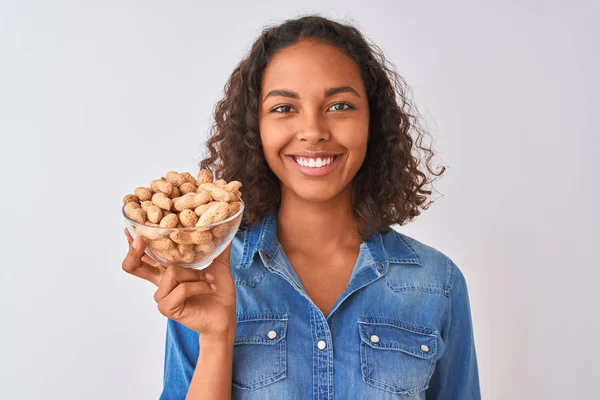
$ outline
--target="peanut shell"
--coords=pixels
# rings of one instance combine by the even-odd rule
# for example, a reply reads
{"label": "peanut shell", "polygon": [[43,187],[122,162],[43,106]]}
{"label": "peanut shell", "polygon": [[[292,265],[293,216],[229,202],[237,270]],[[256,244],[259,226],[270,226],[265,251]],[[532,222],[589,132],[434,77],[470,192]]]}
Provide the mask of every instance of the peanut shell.
{"label": "peanut shell", "polygon": [[198,172],[197,177],[197,184],[199,185],[203,183],[206,183],[213,182],[214,178],[214,177],[211,171],[207,169],[203,169]]}
{"label": "peanut shell", "polygon": [[160,193],[155,193],[152,197],[152,202],[159,207],[164,210],[169,210],[172,208],[173,204],[171,199],[167,197],[168,196],[163,193],[158,192]]}
{"label": "peanut shell", "polygon": [[123,197],[123,204],[126,204],[132,202],[138,203],[139,201],[138,197],[132,194],[128,194]]}
{"label": "peanut shell", "polygon": [[134,193],[138,198],[141,201],[146,201],[151,199],[153,194],[151,190],[145,187],[139,187],[135,189]]}

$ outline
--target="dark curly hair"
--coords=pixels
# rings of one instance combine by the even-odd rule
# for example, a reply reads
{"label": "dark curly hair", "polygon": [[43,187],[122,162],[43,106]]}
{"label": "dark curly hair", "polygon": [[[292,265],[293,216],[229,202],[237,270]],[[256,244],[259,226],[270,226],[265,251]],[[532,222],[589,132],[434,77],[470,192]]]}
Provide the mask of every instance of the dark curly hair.
{"label": "dark curly hair", "polygon": [[[358,29],[315,15],[285,21],[279,25],[265,28],[247,55],[234,70],[224,87],[224,98],[215,105],[214,121],[207,144],[209,154],[199,164],[201,168],[210,168],[216,177],[227,180],[237,180],[243,183],[242,191],[245,207],[243,227],[253,223],[280,204],[280,181],[268,166],[263,153],[259,131],[259,108],[263,71],[274,55],[282,49],[303,39],[317,39],[340,48],[357,63],[366,89],[370,114],[369,139],[364,163],[353,180],[352,199],[353,213],[359,224],[361,236],[367,238],[377,231],[387,232],[392,224],[404,224],[420,214],[420,209],[426,210],[433,201],[426,202],[432,191],[425,188],[445,172],[445,166],[436,174],[430,165],[434,152],[422,142],[426,133],[421,127],[419,114],[409,98],[410,91],[402,77],[398,75],[377,46],[368,42]],[[424,158],[424,169],[419,169]]]}

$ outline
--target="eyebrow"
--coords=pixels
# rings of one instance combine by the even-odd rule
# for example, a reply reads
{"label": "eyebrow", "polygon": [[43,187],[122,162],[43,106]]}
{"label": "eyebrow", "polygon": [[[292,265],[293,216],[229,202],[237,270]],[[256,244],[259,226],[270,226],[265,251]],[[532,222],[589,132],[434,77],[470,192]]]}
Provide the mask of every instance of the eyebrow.
{"label": "eyebrow", "polygon": [[[350,93],[360,98],[361,97],[356,90],[349,86],[342,86],[340,87],[331,88],[325,90],[324,95],[325,98],[341,93]],[[275,96],[286,97],[296,99],[300,99],[299,94],[293,91],[284,89],[276,89],[268,92],[268,93],[263,100],[263,102],[270,97],[277,97]]]}

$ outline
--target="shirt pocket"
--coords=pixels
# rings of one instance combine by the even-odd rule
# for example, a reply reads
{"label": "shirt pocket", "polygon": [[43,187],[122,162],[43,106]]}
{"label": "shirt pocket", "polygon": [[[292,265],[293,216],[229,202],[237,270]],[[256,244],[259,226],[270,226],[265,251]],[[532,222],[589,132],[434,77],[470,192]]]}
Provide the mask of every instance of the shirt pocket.
{"label": "shirt pocket", "polygon": [[396,320],[384,318],[359,317],[358,326],[360,337],[360,354],[362,375],[365,382],[375,387],[395,394],[412,395],[427,389],[434,369],[438,350],[438,333],[431,329],[412,325]]}
{"label": "shirt pocket", "polygon": [[287,354],[286,345],[287,323],[288,319],[287,314],[270,314],[247,315],[238,316],[233,356],[232,385],[238,388],[248,390],[254,390],[285,378],[287,373]]}

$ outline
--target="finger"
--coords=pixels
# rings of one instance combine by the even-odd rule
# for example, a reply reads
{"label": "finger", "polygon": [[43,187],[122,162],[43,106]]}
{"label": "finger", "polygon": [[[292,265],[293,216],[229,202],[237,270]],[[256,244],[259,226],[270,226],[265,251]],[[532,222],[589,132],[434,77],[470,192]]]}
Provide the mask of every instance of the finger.
{"label": "finger", "polygon": [[144,256],[145,244],[141,237],[136,237],[130,244],[128,253],[123,261],[122,266],[124,271],[153,283],[158,286],[160,282],[162,274],[162,270],[147,263],[145,263],[142,259],[143,254]]}
{"label": "finger", "polygon": [[206,281],[212,279],[207,279],[204,271],[189,268],[185,268],[177,265],[169,265],[164,271],[157,290],[154,295],[154,298],[157,303],[167,296],[180,284],[185,282]]}
{"label": "finger", "polygon": [[142,262],[144,262],[154,267],[161,268],[163,268],[161,264],[157,261],[151,257],[144,253],[144,254],[142,257]]}
{"label": "finger", "polygon": [[[162,265],[157,261],[151,257],[144,253],[142,257],[142,262],[144,262],[149,264],[155,267],[162,267]],[[127,237],[129,244],[131,245],[134,239],[132,237],[128,229],[126,228],[124,229],[125,233]]]}
{"label": "finger", "polygon": [[131,235],[128,228],[124,228],[124,232],[127,238],[129,245],[130,243],[130,246],[133,241],[134,240]]}
{"label": "finger", "polygon": [[194,296],[213,293],[216,288],[213,284],[203,281],[195,281],[193,282],[184,282],[180,284],[158,303],[158,308],[161,313],[162,314],[169,318],[175,319],[179,319],[184,309],[186,300]]}

